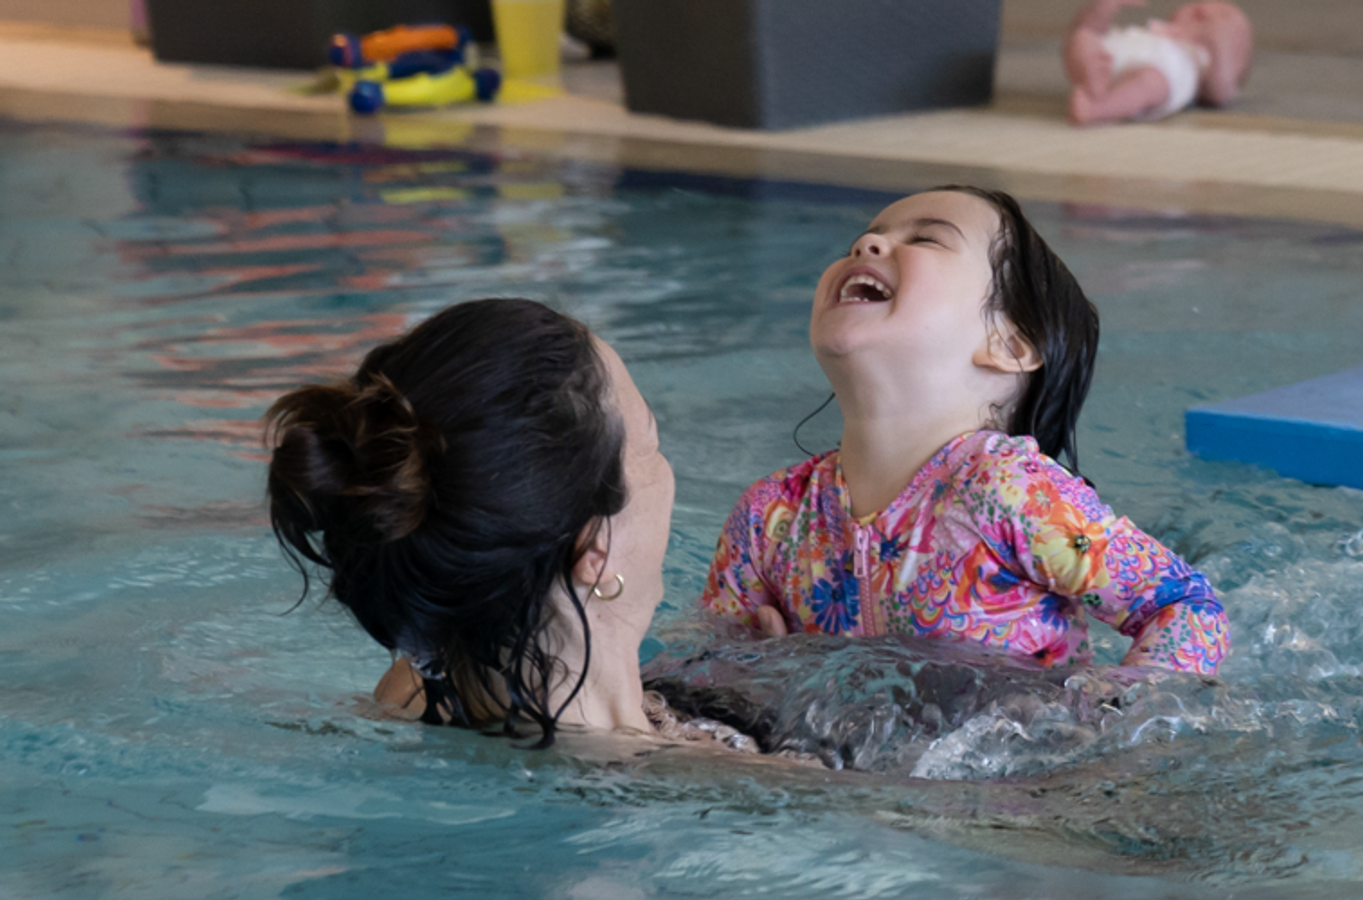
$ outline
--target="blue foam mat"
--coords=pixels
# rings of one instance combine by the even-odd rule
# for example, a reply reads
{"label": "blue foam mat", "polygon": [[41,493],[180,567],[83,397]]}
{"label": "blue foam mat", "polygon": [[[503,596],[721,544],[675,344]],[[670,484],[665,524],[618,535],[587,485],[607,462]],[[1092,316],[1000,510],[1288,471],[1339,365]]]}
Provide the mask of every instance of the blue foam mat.
{"label": "blue foam mat", "polygon": [[1363,366],[1332,375],[1225,402],[1192,408],[1185,413],[1186,443],[1189,451],[1208,459],[1236,460],[1272,468],[1282,475],[1315,484],[1338,485],[1363,489]]}

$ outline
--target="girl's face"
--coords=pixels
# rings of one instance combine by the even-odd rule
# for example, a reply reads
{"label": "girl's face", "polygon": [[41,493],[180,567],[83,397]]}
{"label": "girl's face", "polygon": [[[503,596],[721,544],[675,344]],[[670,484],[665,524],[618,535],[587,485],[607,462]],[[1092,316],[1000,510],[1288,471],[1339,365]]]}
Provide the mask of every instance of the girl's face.
{"label": "girl's face", "polygon": [[991,204],[967,193],[941,191],[913,195],[886,207],[852,245],[847,255],[828,267],[818,285],[811,318],[811,344],[825,370],[845,358],[862,359],[897,369],[910,366],[934,378],[949,379],[969,370],[976,350],[988,343],[989,329],[984,307],[992,282],[990,250],[1001,223]]}

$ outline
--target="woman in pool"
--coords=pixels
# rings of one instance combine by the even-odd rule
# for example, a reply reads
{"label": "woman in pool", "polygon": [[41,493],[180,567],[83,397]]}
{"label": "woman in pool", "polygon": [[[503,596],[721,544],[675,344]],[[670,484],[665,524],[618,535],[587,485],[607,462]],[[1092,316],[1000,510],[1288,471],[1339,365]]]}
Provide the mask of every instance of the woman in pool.
{"label": "woman in pool", "polygon": [[367,355],[354,376],[340,383],[305,387],[282,396],[265,415],[272,453],[268,485],[271,521],[284,550],[301,571],[308,561],[324,570],[332,593],[380,645],[402,654],[376,690],[377,699],[430,723],[480,728],[500,723],[511,733],[530,725],[548,746],[560,724],[651,733],[664,713],[646,714],[638,650],[663,591],[661,569],[668,538],[674,483],[650,410],[616,353],[579,323],[530,300],[494,299],[455,305]]}
{"label": "woman in pool", "polygon": [[796,630],[869,635],[897,633],[982,644],[1047,666],[1085,664],[1091,659],[1086,617],[1099,618],[1133,640],[1125,664],[1214,674],[1229,645],[1228,621],[1207,580],[1169,550],[1103,505],[1086,481],[1055,461],[1063,455],[1076,470],[1074,429],[1090,382],[1098,340],[1098,314],[1070,273],[1006,193],[950,187],[906,197],[884,209],[844,255],[826,270],[816,290],[809,335],[817,358],[832,384],[845,420],[840,448],[762,479],[742,496],[722,531],[702,603],[773,634]]}

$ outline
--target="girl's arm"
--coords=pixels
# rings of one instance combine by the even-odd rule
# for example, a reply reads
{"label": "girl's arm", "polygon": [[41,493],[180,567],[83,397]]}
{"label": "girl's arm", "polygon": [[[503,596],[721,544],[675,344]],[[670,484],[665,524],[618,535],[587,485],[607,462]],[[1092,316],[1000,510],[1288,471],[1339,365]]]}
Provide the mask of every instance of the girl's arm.
{"label": "girl's arm", "polygon": [[1081,602],[1089,614],[1134,639],[1123,664],[1155,666],[1172,670],[1214,674],[1229,648],[1229,622],[1207,579],[1167,548],[1101,503],[1093,489],[1041,454],[1012,458],[998,490],[1010,514],[1017,560],[1028,576],[1051,591]]}
{"label": "girl's arm", "polygon": [[1081,595],[1085,605],[1095,617],[1106,622],[1134,640],[1123,660],[1123,665],[1150,665],[1172,670],[1214,674],[1229,649],[1229,622],[1206,577],[1123,517],[1104,523],[1109,538],[1104,561],[1107,583]]}
{"label": "girl's arm", "polygon": [[735,617],[744,625],[770,633],[772,629],[770,623],[764,624],[757,612],[764,607],[780,610],[778,595],[768,587],[762,567],[767,541],[766,523],[771,502],[769,483],[768,479],[751,486],[740,498],[722,529],[701,600],[701,606],[717,614]]}
{"label": "girl's arm", "polygon": [[[1132,635],[1133,643],[1122,661],[1122,665],[1149,665],[1213,675],[1229,648],[1229,629],[1226,613],[1207,587],[1207,600],[1185,598],[1161,609],[1154,615],[1145,619],[1137,630],[1122,629],[1123,633]],[[1205,584],[1205,579],[1194,571],[1195,575]]]}

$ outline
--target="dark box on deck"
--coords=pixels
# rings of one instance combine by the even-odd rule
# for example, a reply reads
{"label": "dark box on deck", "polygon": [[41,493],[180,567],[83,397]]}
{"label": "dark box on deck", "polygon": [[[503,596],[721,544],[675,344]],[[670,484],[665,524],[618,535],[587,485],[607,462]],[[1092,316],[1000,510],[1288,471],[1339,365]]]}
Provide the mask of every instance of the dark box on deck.
{"label": "dark box on deck", "polygon": [[152,49],[157,60],[282,68],[311,69],[326,65],[326,50],[330,37],[337,32],[367,33],[401,24],[411,25],[438,22],[468,26],[478,42],[492,41],[493,35],[489,0],[147,0]]}
{"label": "dark box on deck", "polygon": [[614,0],[613,9],[626,101],[629,110],[742,127],[773,129],[924,108],[983,104],[991,99],[1002,0]]}

